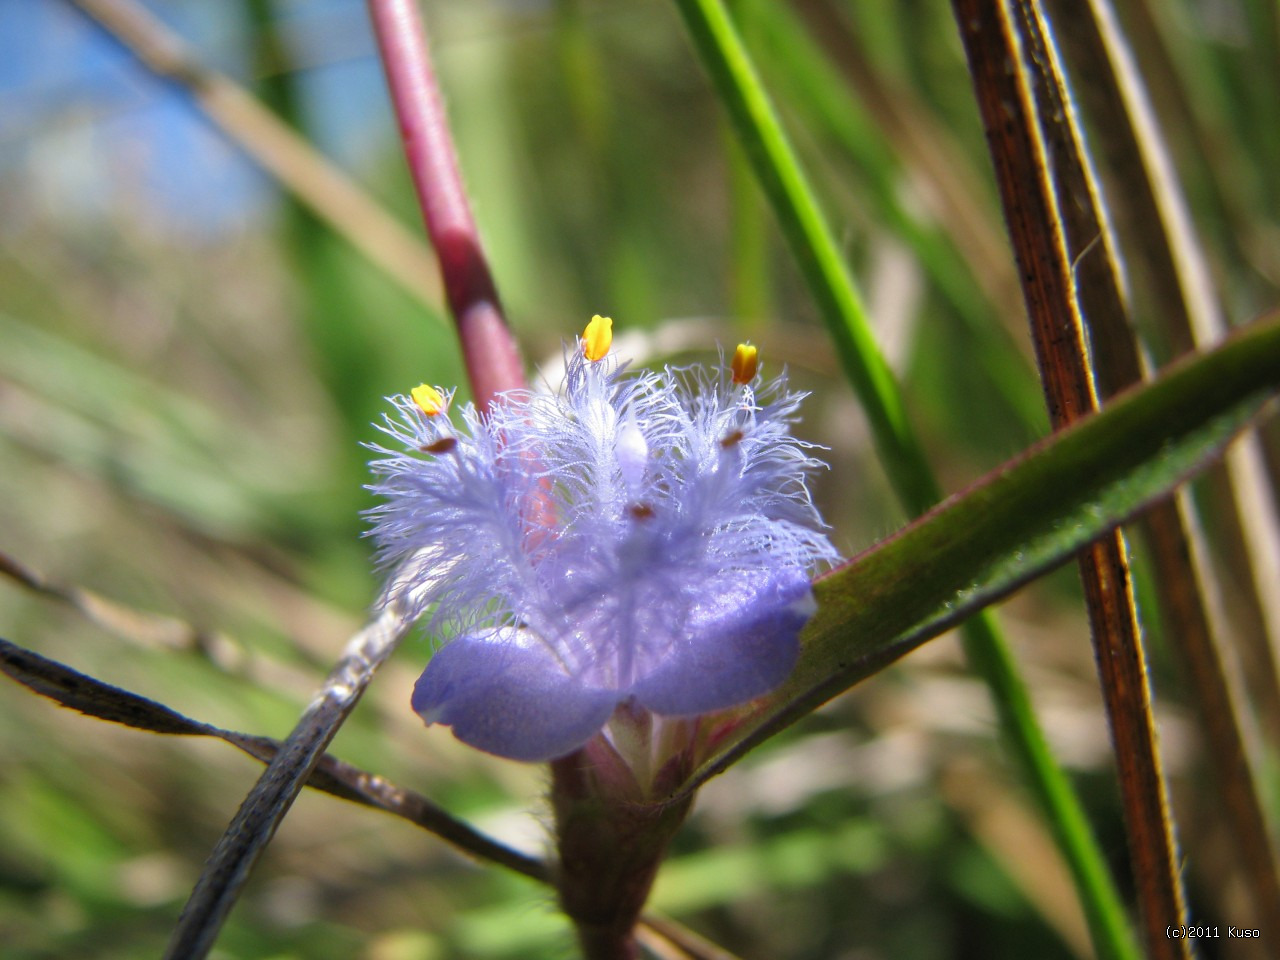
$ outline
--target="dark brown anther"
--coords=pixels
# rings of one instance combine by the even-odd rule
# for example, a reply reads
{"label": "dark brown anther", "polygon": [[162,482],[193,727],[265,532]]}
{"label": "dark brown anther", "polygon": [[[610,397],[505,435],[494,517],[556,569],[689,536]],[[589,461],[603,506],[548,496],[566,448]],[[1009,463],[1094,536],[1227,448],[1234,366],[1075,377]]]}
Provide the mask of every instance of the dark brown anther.
{"label": "dark brown anther", "polygon": [[630,508],[630,512],[633,518],[640,520],[648,520],[654,516],[655,512],[652,506],[646,503],[635,503]]}
{"label": "dark brown anther", "polygon": [[744,435],[743,431],[739,429],[735,429],[721,439],[720,444],[724,449],[729,449],[738,444],[743,439]]}
{"label": "dark brown anther", "polygon": [[418,448],[423,452],[433,454],[440,454],[452,451],[457,446],[457,439],[451,436],[447,436],[439,439],[432,443],[422,445]]}

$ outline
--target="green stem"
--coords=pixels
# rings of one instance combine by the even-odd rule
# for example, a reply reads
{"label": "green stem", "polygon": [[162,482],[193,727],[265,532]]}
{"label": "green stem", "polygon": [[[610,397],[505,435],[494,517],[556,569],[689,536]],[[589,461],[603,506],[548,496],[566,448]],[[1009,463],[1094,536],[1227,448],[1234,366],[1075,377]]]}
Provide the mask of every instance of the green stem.
{"label": "green stem", "polygon": [[[730,17],[720,0],[676,0],[699,54],[728,113],[829,330],[846,373],[862,403],[886,472],[904,508],[918,516],[940,499],[940,489],[906,416],[903,395],[873,336],[864,302]],[[1052,831],[1073,875],[1099,956],[1118,959],[1138,957],[1119,897],[1074,791],[1053,758],[1031,708],[1029,695],[993,619],[985,614],[966,623],[962,636],[969,662],[991,691],[1006,736],[1048,818]]]}
{"label": "green stem", "polygon": [[1120,896],[1075,791],[1052,754],[1035,715],[1026,686],[1019,675],[1007,643],[1002,638],[992,617],[985,613],[967,622],[960,633],[967,660],[991,690],[1006,743],[1014,752],[1047,817],[1049,827],[1072,875],[1098,956],[1107,960],[1139,960],[1140,954],[1130,928]]}

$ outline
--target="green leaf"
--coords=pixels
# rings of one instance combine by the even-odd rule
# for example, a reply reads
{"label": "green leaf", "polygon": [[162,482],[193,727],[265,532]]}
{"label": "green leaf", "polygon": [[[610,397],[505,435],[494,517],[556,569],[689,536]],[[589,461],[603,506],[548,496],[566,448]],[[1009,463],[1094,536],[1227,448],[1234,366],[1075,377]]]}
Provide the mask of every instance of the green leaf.
{"label": "green leaf", "polygon": [[1280,383],[1280,314],[1245,328],[1223,346],[1177,366],[1158,381],[1120,396],[1103,411],[1048,439],[814,584],[820,608],[804,633],[801,661],[788,682],[768,697],[694,775],[685,789],[691,789],[727,767],[760,742],[901,656],[1074,555],[1082,547],[1129,518],[1213,461],[1238,432],[1248,425]]}

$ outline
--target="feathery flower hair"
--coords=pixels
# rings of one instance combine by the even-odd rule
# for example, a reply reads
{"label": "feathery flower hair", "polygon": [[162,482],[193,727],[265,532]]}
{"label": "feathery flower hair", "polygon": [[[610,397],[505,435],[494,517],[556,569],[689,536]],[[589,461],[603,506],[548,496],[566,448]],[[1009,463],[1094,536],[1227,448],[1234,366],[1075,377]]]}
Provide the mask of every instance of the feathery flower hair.
{"label": "feathery flower hair", "polygon": [[738,346],[728,370],[682,369],[630,372],[609,353],[612,320],[595,316],[571,352],[560,394],[509,391],[485,414],[466,404],[455,421],[449,410],[452,394],[426,385],[390,400],[397,410],[379,426],[402,450],[370,445],[382,458],[371,463],[381,504],[369,512],[380,563],[392,569],[383,602],[399,601],[447,642],[435,653],[415,687],[411,705],[427,723],[449,724],[460,741],[501,756],[528,761],[549,760],[574,751],[602,729],[618,705],[629,701],[658,715],[689,716],[732,707],[769,692],[790,674],[798,652],[797,635],[815,608],[808,580],[815,566],[837,559],[806,487],[807,474],[820,465],[790,433],[802,395],[788,391],[784,377],[761,383],[754,346]]}

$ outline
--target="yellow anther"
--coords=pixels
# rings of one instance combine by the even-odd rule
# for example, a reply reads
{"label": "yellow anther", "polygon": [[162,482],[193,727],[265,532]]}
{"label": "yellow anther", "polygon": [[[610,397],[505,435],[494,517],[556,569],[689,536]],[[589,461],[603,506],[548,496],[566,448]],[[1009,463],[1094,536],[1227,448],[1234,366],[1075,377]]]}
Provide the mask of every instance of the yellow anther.
{"label": "yellow anther", "polygon": [[597,315],[593,316],[584,331],[582,338],[584,355],[589,360],[594,362],[603,358],[609,351],[612,340],[612,318]]}
{"label": "yellow anther", "polygon": [[758,351],[756,347],[748,343],[742,343],[737,346],[731,362],[732,377],[734,383],[742,385],[750,383],[756,376],[758,365]]}
{"label": "yellow anther", "polygon": [[448,404],[445,398],[436,388],[424,383],[412,389],[410,394],[412,399],[427,416],[434,416],[443,412]]}

